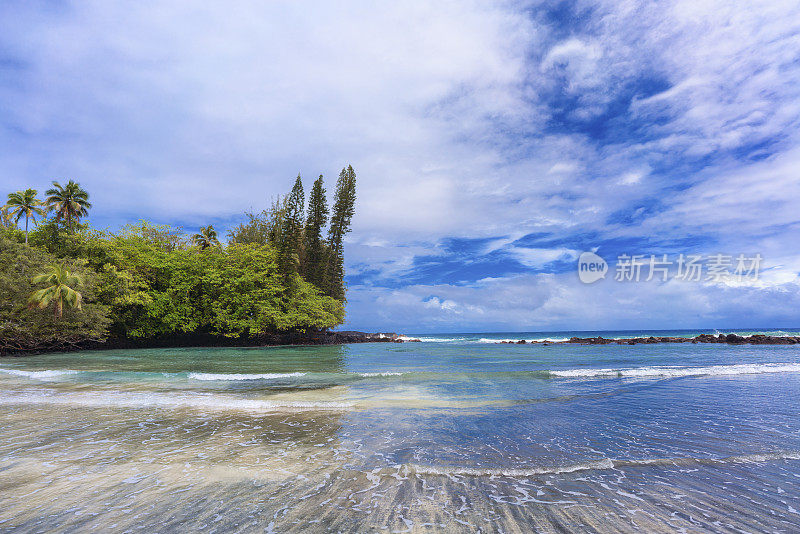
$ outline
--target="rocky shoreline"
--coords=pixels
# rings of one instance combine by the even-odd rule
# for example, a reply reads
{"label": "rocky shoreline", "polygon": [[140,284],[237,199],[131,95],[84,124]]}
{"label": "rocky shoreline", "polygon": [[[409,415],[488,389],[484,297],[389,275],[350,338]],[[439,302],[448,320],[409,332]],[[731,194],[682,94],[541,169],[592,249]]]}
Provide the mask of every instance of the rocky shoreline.
{"label": "rocky shoreline", "polygon": [[[421,340],[394,333],[347,331],[330,332],[330,331],[317,332],[270,334],[244,339],[221,338],[214,336],[175,336],[167,338],[145,340],[131,339],[111,339],[104,342],[100,342],[16,350],[0,350],[0,356],[21,356],[28,354],[82,350],[160,348],[195,347],[260,347],[290,345],[332,345],[362,343],[392,343],[421,342]],[[736,334],[718,335],[702,334],[695,337],[662,337],[606,338],[601,336],[584,338],[576,337],[561,341],[536,340],[496,341],[499,344],[534,345],[562,345],[566,344],[603,345],[612,344],[625,345],[669,343],[711,343],[735,345],[751,344],[756,345],[791,345],[800,344],[800,336],[773,336],[758,334],[747,336],[740,336]]]}
{"label": "rocky shoreline", "polygon": [[321,331],[319,332],[305,332],[264,334],[245,338],[227,338],[218,336],[190,334],[148,339],[120,338],[113,338],[103,341],[84,342],[71,344],[63,343],[45,346],[5,346],[0,342],[0,357],[12,357],[33,354],[87,350],[134,349],[153,348],[225,347],[262,347],[288,345],[333,345],[359,343],[389,342],[400,343],[407,341],[416,341],[396,333],[371,333],[355,331]]}
{"label": "rocky shoreline", "polygon": [[631,345],[642,344],[673,343],[720,343],[738,345],[744,344],[765,345],[789,345],[800,344],[800,336],[771,336],[760,334],[756,334],[749,336],[741,336],[734,334],[720,335],[702,334],[695,337],[658,337],[616,338],[591,337],[585,338],[573,337],[565,341],[528,341],[524,340],[514,341],[501,341],[497,343],[508,344],[540,344],[544,345],[559,344],[586,344],[590,345],[623,344]]}

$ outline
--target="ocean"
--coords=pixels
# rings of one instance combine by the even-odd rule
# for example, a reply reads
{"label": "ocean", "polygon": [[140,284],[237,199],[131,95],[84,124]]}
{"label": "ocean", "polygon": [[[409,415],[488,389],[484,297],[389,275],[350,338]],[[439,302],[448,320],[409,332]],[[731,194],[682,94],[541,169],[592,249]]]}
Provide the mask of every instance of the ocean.
{"label": "ocean", "polygon": [[[583,345],[500,345],[499,340],[560,340],[572,337],[691,336],[718,331],[670,331],[407,334],[423,342],[256,348],[199,348],[87,351],[0,359],[0,532],[106,531],[316,532],[800,532],[800,346],[703,344]],[[800,335],[800,329],[724,330],[740,334]]]}

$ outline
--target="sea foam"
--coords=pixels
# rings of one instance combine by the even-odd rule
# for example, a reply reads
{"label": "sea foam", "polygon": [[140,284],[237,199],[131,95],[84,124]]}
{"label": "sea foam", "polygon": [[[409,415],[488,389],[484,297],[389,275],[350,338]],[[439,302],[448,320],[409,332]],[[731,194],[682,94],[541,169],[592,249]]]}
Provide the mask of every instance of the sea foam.
{"label": "sea foam", "polygon": [[194,373],[189,373],[188,377],[195,380],[208,381],[233,381],[256,380],[270,380],[297,377],[306,376],[305,372],[281,373],[249,374],[226,374],[204,373]]}
{"label": "sea foam", "polygon": [[85,392],[68,393],[47,390],[39,391],[16,392],[12,395],[0,395],[0,405],[38,404],[102,408],[148,408],[179,409],[184,408],[217,411],[238,411],[262,413],[267,412],[321,410],[345,410],[353,407],[352,403],[321,401],[297,401],[245,399],[211,394],[178,394],[127,392],[111,392],[93,393]]}
{"label": "sea foam", "polygon": [[618,377],[636,378],[643,377],[672,377],[695,376],[714,376],[800,372],[800,363],[768,363],[764,364],[742,364],[695,367],[651,366],[635,368],[611,369],[582,369],[552,370],[548,372],[553,377],[576,378],[595,378]]}
{"label": "sea foam", "polygon": [[68,375],[74,375],[78,373],[78,371],[72,370],[51,370],[31,371],[12,369],[0,368],[0,373],[4,373],[10,375],[41,380],[49,380]]}
{"label": "sea foam", "polygon": [[727,463],[762,463],[785,460],[800,460],[800,451],[780,451],[720,457],[710,457],[706,458],[688,457],[640,459],[604,459],[561,466],[551,466],[520,468],[505,468],[442,466],[437,467],[414,465],[408,466],[416,473],[422,475],[484,477],[507,477],[511,478],[570,473],[584,471],[598,471],[631,467],[659,466],[668,467],[679,467],[722,464]]}

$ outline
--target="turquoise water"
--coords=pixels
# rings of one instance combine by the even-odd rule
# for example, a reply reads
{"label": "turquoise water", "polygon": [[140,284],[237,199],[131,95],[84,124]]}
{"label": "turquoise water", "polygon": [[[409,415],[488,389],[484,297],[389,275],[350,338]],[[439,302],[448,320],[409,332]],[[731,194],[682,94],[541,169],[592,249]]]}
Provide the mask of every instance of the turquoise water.
{"label": "turquoise water", "polygon": [[615,345],[505,345],[499,339],[558,339],[574,335],[620,337],[626,333],[422,334],[422,343],[378,343],[323,347],[225,348],[91,351],[0,360],[0,530],[5,531],[261,531],[516,532],[799,531],[800,515],[800,347],[699,344]]}

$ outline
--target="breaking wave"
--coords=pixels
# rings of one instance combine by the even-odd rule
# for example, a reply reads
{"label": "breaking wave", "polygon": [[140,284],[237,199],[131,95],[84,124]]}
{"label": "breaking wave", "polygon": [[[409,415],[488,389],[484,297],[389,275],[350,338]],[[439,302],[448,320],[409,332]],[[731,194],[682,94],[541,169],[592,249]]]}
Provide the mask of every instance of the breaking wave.
{"label": "breaking wave", "polygon": [[56,392],[57,391],[30,391],[0,396],[0,405],[39,404],[102,408],[153,408],[176,409],[185,408],[218,411],[240,411],[261,413],[268,412],[317,410],[345,410],[353,407],[352,403],[317,401],[281,401],[246,399],[209,394],[192,394],[134,393],[127,392],[77,393]]}
{"label": "breaking wave", "polygon": [[11,375],[42,380],[48,380],[68,375],[74,375],[78,373],[78,371],[70,370],[53,370],[31,371],[12,369],[0,368],[0,373],[3,373]]}
{"label": "breaking wave", "polygon": [[305,372],[279,373],[249,374],[226,374],[204,373],[197,373],[193,372],[188,374],[189,378],[202,381],[231,381],[254,380],[268,380],[288,378],[306,376]]}
{"label": "breaking wave", "polygon": [[673,377],[696,376],[714,376],[800,372],[800,363],[768,363],[766,364],[746,364],[722,365],[699,367],[682,367],[660,366],[619,369],[582,369],[552,370],[548,372],[553,377],[572,378],[592,378],[625,377],[633,378],[646,377]]}
{"label": "breaking wave", "polygon": [[731,456],[720,458],[664,458],[633,460],[618,460],[606,459],[562,466],[546,467],[516,468],[451,467],[447,466],[437,467],[409,465],[409,468],[418,474],[425,475],[454,476],[485,477],[531,477],[539,475],[544,475],[570,473],[582,471],[593,471],[623,468],[652,466],[679,467],[723,464],[728,463],[761,463],[784,460],[800,460],[800,451],[782,451],[771,453],[761,453]]}

